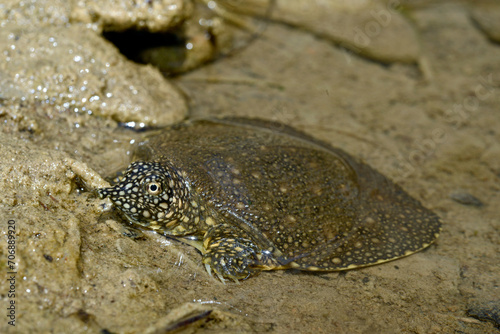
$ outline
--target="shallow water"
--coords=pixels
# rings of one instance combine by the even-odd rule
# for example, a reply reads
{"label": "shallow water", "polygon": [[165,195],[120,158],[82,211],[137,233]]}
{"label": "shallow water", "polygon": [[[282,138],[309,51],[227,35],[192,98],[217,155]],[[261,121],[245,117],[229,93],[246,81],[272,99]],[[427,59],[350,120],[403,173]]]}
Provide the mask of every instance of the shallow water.
{"label": "shallow water", "polygon": [[[237,52],[172,80],[187,98],[190,117],[221,115],[254,116],[287,123],[361,158],[392,179],[444,219],[443,231],[437,243],[419,254],[378,266],[340,273],[309,274],[296,271],[266,272],[238,284],[221,284],[208,276],[196,249],[148,232],[133,238],[122,235],[123,227],[100,209],[101,202],[84,189],[104,186],[102,178],[128,164],[130,144],[141,140],[145,134],[117,128],[117,122],[151,117],[164,123],[184,117],[185,106],[165,106],[160,97],[169,84],[160,86],[152,69],[133,70],[124,97],[111,96],[109,102],[118,112],[96,103],[92,113],[80,111],[92,95],[79,95],[75,104],[60,108],[66,101],[42,102],[46,99],[29,99],[23,104],[12,96],[25,96],[19,89],[1,90],[2,141],[1,200],[2,223],[0,288],[2,308],[16,300],[16,327],[9,326],[7,317],[0,322],[1,332],[94,332],[105,329],[122,333],[145,332],[174,326],[182,319],[189,319],[182,331],[344,333],[380,332],[389,333],[498,333],[499,221],[500,148],[498,107],[500,100],[500,48],[473,23],[469,6],[452,2],[429,6],[424,3],[407,12],[415,30],[420,52],[414,64],[391,63],[385,65],[337,46],[332,39],[292,25],[270,22],[262,36]],[[9,297],[7,250],[9,220],[16,223],[16,298]],[[125,71],[115,70],[102,86],[99,78],[87,85],[105,96]],[[2,87],[18,87],[19,81],[3,66]],[[457,192],[460,198],[475,196],[483,206],[457,202]],[[138,66],[113,55],[114,63],[126,69]],[[27,54],[10,49],[9,57],[23,57]],[[178,113],[159,117],[157,110],[173,111]],[[152,117],[143,103],[150,103],[155,112]],[[99,65],[81,67],[100,72]],[[29,74],[36,78],[40,70],[31,69]],[[141,73],[147,73],[149,79],[141,81]],[[22,39],[27,28],[18,28]],[[170,93],[176,100],[181,94]]]}

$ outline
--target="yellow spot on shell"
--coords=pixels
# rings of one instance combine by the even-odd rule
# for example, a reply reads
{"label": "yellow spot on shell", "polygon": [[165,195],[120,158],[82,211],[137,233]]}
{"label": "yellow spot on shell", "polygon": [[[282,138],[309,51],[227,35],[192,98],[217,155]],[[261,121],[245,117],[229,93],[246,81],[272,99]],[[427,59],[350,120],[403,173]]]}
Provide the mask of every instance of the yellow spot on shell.
{"label": "yellow spot on shell", "polygon": [[260,179],[261,175],[260,174],[256,172],[252,172],[251,175],[253,177],[256,179]]}
{"label": "yellow spot on shell", "polygon": [[178,226],[177,227],[173,229],[174,234],[181,234],[187,230],[182,226],[180,225]]}
{"label": "yellow spot on shell", "polygon": [[205,221],[207,225],[212,226],[214,226],[216,224],[213,218],[211,217],[207,217]]}

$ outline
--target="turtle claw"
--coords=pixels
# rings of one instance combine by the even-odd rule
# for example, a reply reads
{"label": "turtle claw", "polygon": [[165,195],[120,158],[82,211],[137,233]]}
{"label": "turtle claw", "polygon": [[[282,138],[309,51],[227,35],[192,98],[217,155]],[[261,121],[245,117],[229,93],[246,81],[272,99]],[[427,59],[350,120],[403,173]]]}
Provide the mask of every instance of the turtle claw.
{"label": "turtle claw", "polygon": [[[237,283],[241,280],[245,280],[258,270],[251,267],[257,259],[257,256],[253,248],[231,239],[231,241],[226,240],[222,240],[209,249],[204,255],[203,261],[208,272],[211,275],[212,270],[223,283],[225,283],[225,279],[230,279]],[[235,253],[235,249],[241,250]]]}
{"label": "turtle claw", "polygon": [[[212,274],[212,270],[211,266],[207,263],[205,263],[205,267],[210,277],[215,278]],[[218,272],[214,270],[215,273],[222,283],[225,284],[225,280],[223,276]]]}
{"label": "turtle claw", "polygon": [[211,276],[212,269],[219,279],[224,283],[226,279],[230,279],[236,282],[246,279],[260,270],[254,266],[260,263],[258,255],[258,248],[251,240],[240,237],[233,227],[225,225],[213,226],[206,234],[204,240],[203,262]]}

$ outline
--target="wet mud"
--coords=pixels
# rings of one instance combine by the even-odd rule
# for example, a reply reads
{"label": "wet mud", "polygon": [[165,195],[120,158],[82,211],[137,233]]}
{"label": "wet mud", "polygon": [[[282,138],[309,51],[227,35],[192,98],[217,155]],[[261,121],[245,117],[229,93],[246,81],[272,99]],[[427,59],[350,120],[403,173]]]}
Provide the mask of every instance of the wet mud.
{"label": "wet mud", "polygon": [[[496,2],[440,1],[401,1],[395,10],[382,1],[370,7],[351,7],[342,1],[329,2],[327,8],[304,7],[300,0],[287,7],[277,0],[270,20],[258,21],[259,34],[236,52],[221,53],[207,64],[206,58],[193,70],[168,79],[152,66],[130,61],[101,33],[121,22],[125,28],[173,29],[195,13],[191,2],[163,1],[176,15],[159,20],[142,7],[137,15],[146,23],[121,19],[132,9],[122,6],[116,17],[110,14],[114,1],[96,11],[92,1],[77,3],[45,0],[29,2],[8,1],[0,7],[0,193],[0,296],[2,333],[89,332],[134,333],[181,332],[256,333],[499,333],[500,226],[498,204],[500,197],[500,62],[499,25],[500,6]],[[143,129],[160,127],[186,118],[224,115],[266,118],[288,124],[359,157],[390,178],[443,219],[443,229],[438,242],[426,250],[397,261],[358,270],[316,274],[290,270],[266,272],[238,284],[223,284],[210,277],[201,263],[201,255],[190,246],[148,231],[129,232],[92,190],[109,184],[103,179],[129,164],[132,147],[149,133],[123,128],[124,122]],[[329,28],[320,30],[329,10],[345,13],[332,18]]]}

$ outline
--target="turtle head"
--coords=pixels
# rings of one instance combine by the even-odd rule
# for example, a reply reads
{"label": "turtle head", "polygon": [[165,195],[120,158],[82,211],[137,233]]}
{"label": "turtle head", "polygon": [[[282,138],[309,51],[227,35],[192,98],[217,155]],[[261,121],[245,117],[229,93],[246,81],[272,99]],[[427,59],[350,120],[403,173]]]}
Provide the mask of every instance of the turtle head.
{"label": "turtle head", "polygon": [[163,162],[146,162],[138,161],[133,163],[128,167],[121,180],[112,187],[98,189],[97,192],[100,198],[109,198],[120,211],[129,219],[133,222],[157,230],[157,229],[168,230],[178,224],[176,224],[186,213],[189,195],[189,190],[187,185],[177,171],[167,164]]}

